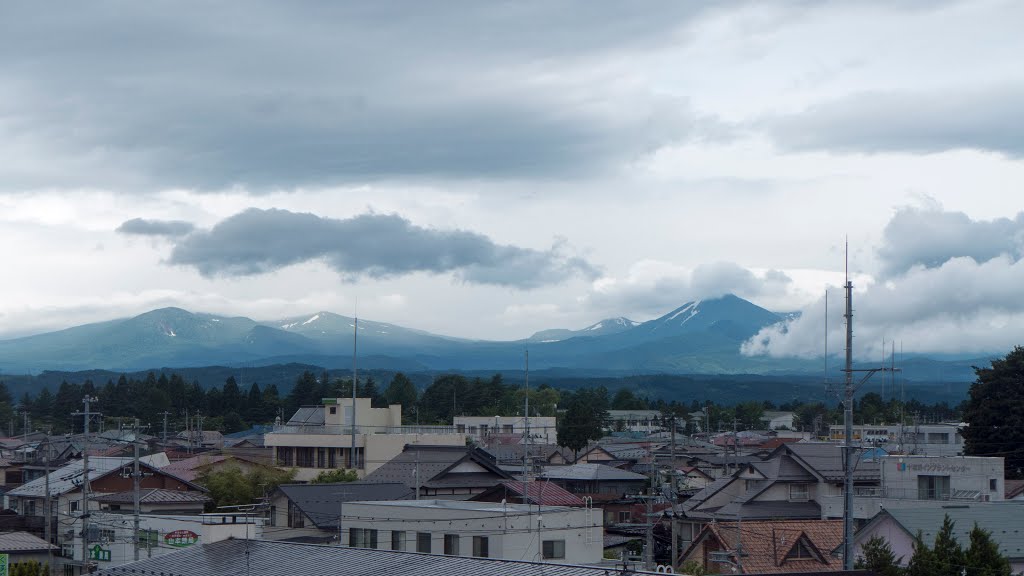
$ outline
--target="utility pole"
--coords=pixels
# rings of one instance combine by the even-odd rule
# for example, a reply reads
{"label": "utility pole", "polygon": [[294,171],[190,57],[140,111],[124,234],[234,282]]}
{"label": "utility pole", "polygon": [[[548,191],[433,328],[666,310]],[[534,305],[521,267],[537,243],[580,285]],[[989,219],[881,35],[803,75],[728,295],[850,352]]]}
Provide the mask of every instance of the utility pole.
{"label": "utility pole", "polygon": [[133,470],[132,474],[133,486],[134,522],[134,560],[138,562],[139,558],[140,539],[139,537],[140,527],[140,482],[142,475],[140,470],[139,451],[139,419],[134,417],[133,438]]}
{"label": "utility pole", "polygon": [[670,565],[675,573],[677,566],[677,560],[679,552],[679,543],[678,539],[679,533],[679,527],[676,514],[676,507],[678,503],[678,493],[676,461],[676,416],[673,414],[671,418],[671,436],[670,489],[672,510],[671,523],[671,556]]}
{"label": "utility pole", "polygon": [[166,450],[167,440],[168,417],[170,413],[166,411],[162,413],[163,419],[163,423],[162,442]]}
{"label": "utility pole", "polygon": [[49,445],[49,433],[43,443],[44,451],[43,456],[45,484],[44,489],[45,493],[44,502],[45,528],[45,538],[48,545],[47,550],[47,573],[52,574],[53,569],[52,536],[52,528],[51,499],[50,488]]}
{"label": "utility pole", "polygon": [[350,461],[350,468],[356,472],[356,434],[357,430],[356,425],[356,407],[358,380],[357,363],[358,316],[358,312],[356,308],[353,319],[353,338],[352,371],[353,372],[352,383],[351,432]]}
{"label": "utility pole", "polygon": [[645,503],[645,551],[644,555],[645,561],[645,569],[648,571],[654,571],[654,550],[653,527],[653,512],[652,501],[655,496],[655,461],[653,454],[649,457],[650,467],[649,471],[650,479],[649,491]]}
{"label": "utility pole", "polygon": [[854,452],[852,442],[852,433],[853,419],[852,415],[854,394],[852,358],[853,354],[853,324],[852,301],[852,284],[849,280],[847,263],[847,280],[844,287],[846,296],[845,308],[846,332],[844,401],[844,432],[845,436],[844,457],[845,476],[844,487],[843,560],[845,570],[853,570],[853,548],[852,544],[853,530],[853,486]]}
{"label": "utility pole", "polygon": [[88,556],[88,524],[89,513],[88,509],[89,493],[89,475],[88,458],[90,422],[91,416],[100,414],[91,411],[91,403],[99,400],[97,398],[86,395],[83,399],[84,411],[72,414],[76,416],[80,415],[84,417],[84,440],[82,470],[82,503],[81,507],[82,531],[82,551],[83,572],[87,574],[92,572]]}

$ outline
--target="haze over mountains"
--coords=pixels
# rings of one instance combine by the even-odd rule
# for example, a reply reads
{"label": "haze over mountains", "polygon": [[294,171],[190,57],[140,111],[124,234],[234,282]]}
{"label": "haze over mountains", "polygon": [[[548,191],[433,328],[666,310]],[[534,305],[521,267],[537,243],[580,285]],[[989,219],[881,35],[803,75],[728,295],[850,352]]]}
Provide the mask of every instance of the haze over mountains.
{"label": "haze over mountains", "polygon": [[[731,294],[712,300],[689,302],[656,319],[640,323],[622,317],[603,320],[581,330],[557,329],[540,331],[528,339],[509,342],[469,340],[439,335],[391,324],[360,319],[357,342],[359,363],[362,367],[414,371],[437,370],[522,370],[527,347],[531,369],[563,369],[577,372],[730,374],[745,373],[811,373],[822,370],[820,361],[742,356],[739,345],[765,327],[785,318]],[[45,370],[137,370],[207,366],[258,366],[298,362],[333,368],[351,366],[354,319],[325,311],[272,321],[189,312],[178,308],[162,308],[131,318],[91,324],[0,342],[0,373],[35,373]],[[963,379],[964,362],[947,369],[947,378]],[[932,362],[915,360],[924,372],[935,370]]]}

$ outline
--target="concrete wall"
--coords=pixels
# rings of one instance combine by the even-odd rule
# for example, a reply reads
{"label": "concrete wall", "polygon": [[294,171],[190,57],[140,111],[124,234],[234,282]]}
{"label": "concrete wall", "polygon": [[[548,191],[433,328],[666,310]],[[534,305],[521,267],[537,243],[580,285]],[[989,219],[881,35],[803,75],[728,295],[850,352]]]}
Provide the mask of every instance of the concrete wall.
{"label": "concrete wall", "polygon": [[[406,444],[465,446],[465,436],[457,434],[429,434],[356,434],[356,447],[364,449],[365,467],[356,471],[361,479],[401,453]],[[275,447],[350,448],[352,435],[342,434],[267,434],[267,444]],[[309,481],[322,471],[330,468],[306,467],[296,467],[297,472],[295,480],[299,482]],[[347,468],[347,461],[339,457],[338,468]]]}
{"label": "concrete wall", "polygon": [[[387,408],[372,408],[370,398],[356,398],[356,426],[378,427],[382,429],[394,426],[400,426],[402,422],[402,410],[401,405],[391,405]],[[336,426],[351,425],[350,415],[353,402],[352,398],[324,399],[324,415],[325,425]],[[333,415],[331,408],[335,408]]]}
{"label": "concrete wall", "polygon": [[488,537],[489,557],[516,560],[541,560],[541,551],[538,547],[538,528],[541,541],[564,541],[565,558],[551,559],[558,562],[583,564],[600,562],[603,554],[603,520],[601,511],[580,508],[544,507],[540,515],[519,510],[523,506],[482,503],[471,503],[476,509],[443,506],[463,503],[444,502],[440,507],[434,507],[421,500],[419,506],[399,503],[346,503],[344,513],[343,543],[348,544],[352,528],[378,530],[378,548],[392,549],[392,532],[404,532],[405,550],[417,551],[417,533],[429,533],[431,537],[431,553],[443,554],[445,534],[458,535],[460,556],[471,556],[473,552],[473,536],[484,536]]}
{"label": "concrete wall", "polygon": [[[486,439],[490,434],[522,434],[525,430],[525,419],[521,416],[458,416],[453,419],[453,424],[459,431],[479,442]],[[551,444],[555,443],[557,434],[556,417],[530,417],[531,442],[536,443]],[[506,427],[511,426],[511,431]]]}

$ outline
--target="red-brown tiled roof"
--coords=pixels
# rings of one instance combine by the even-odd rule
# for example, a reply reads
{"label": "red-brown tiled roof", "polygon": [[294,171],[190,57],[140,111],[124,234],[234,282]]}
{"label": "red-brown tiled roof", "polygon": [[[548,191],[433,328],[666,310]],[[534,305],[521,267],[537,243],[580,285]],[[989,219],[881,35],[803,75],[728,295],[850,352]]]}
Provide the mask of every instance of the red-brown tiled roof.
{"label": "red-brown tiled roof", "polygon": [[[842,571],[842,560],[831,555],[832,550],[839,546],[842,540],[843,524],[841,520],[790,520],[786,521],[743,521],[740,526],[734,522],[722,522],[707,525],[691,546],[691,550],[708,539],[718,543],[722,550],[734,550],[741,545],[743,553],[741,560],[743,573],[754,574]],[[818,558],[786,558],[796,545],[802,541]]]}
{"label": "red-brown tiled roof", "polygon": [[553,506],[583,506],[584,502],[580,497],[569,492],[556,484],[546,481],[524,482],[516,480],[510,480],[499,483],[510,492],[526,499],[533,504]]}

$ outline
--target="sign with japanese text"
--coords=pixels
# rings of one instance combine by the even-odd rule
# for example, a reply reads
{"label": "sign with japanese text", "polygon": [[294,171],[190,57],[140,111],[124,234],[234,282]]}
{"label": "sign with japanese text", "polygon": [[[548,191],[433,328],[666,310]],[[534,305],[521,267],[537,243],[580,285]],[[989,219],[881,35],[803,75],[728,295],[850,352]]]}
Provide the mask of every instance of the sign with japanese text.
{"label": "sign with japanese text", "polygon": [[176,530],[165,534],[164,539],[166,544],[175,547],[186,547],[194,544],[199,540],[199,535],[189,530]]}

